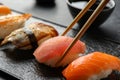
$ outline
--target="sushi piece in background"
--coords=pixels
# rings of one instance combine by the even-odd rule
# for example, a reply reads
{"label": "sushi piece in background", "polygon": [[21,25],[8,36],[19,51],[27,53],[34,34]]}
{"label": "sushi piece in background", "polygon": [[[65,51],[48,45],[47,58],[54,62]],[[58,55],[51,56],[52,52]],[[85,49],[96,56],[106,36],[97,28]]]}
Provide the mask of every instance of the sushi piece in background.
{"label": "sushi piece in background", "polygon": [[31,17],[31,14],[27,13],[23,14],[12,14],[1,16],[0,17],[0,39],[3,39],[13,31],[19,28],[24,27],[25,22]]}
{"label": "sushi piece in background", "polygon": [[35,50],[38,46],[39,45],[46,40],[53,37],[58,36],[58,32],[56,30],[53,26],[42,23],[37,22],[33,22],[35,23],[32,23],[25,27],[17,29],[18,30],[15,30],[12,32],[7,36],[5,38],[1,43],[0,50],[3,50],[7,48],[7,44],[9,46],[10,44],[11,48],[10,46],[11,49],[13,44],[13,49],[14,47],[21,50],[29,50],[34,48]]}
{"label": "sushi piece in background", "polygon": [[100,52],[93,52],[93,53],[80,57],[72,62],[73,63],[70,63],[66,69],[62,71],[64,78],[65,76],[66,80],[99,80],[103,78],[105,78],[112,73],[113,69],[114,70],[120,71],[120,59],[117,57],[107,54]]}
{"label": "sushi piece in background", "polygon": [[[60,63],[58,63],[56,62],[60,60],[64,52],[71,43],[73,40],[73,38],[65,36],[56,36],[58,37],[54,37],[45,41],[35,50],[34,54],[33,54],[38,62],[41,63],[45,64],[52,67],[59,67],[63,66],[63,67],[70,63],[74,60],[80,56],[80,54],[83,54],[85,52],[86,48],[85,43],[79,40],[76,42],[76,43],[71,49]],[[56,63],[58,64],[57,66]]]}

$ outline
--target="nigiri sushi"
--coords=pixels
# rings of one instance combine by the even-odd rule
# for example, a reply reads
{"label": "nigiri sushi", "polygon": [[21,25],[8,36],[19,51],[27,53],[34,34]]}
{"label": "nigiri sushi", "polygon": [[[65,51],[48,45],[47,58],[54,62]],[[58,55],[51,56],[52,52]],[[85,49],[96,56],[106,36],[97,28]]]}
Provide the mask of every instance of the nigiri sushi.
{"label": "nigiri sushi", "polygon": [[[58,37],[54,37],[49,39],[45,41],[37,48],[33,54],[38,62],[41,63],[45,64],[52,67],[63,67],[70,63],[71,62],[75,59],[79,57],[81,53],[82,54],[84,53],[86,48],[85,43],[79,40],[76,42],[76,43],[71,49],[68,53],[60,63],[59,63],[56,62],[60,61],[58,60],[61,59],[61,55],[62,56],[64,52],[71,43],[73,40],[73,38],[65,36],[56,36]],[[58,64],[56,66],[56,63]]]}
{"label": "nigiri sushi", "polygon": [[66,80],[99,80],[106,77],[113,72],[111,71],[114,70],[120,71],[120,59],[118,57],[112,56],[112,55],[100,52],[93,52],[93,53],[80,57],[72,62],[73,63],[70,63],[66,69],[62,71],[64,78],[65,76]]}
{"label": "nigiri sushi", "polygon": [[43,23],[35,22],[33,23],[32,23],[25,27],[18,29],[14,31],[6,37],[5,38],[1,43],[0,49],[1,48],[2,50],[1,46],[3,47],[9,43],[10,43],[15,46],[15,48],[23,50],[28,50],[33,48],[37,48],[38,46],[39,45],[44,41],[52,37],[58,36],[58,34],[57,30],[53,27],[49,25]]}
{"label": "nigiri sushi", "polygon": [[4,5],[0,4],[0,16],[11,14],[11,9],[8,7]]}
{"label": "nigiri sushi", "polygon": [[13,30],[23,27],[26,20],[27,21],[31,16],[31,14],[26,13],[24,14],[11,14],[3,16],[0,16],[0,39],[3,39],[13,31]]}

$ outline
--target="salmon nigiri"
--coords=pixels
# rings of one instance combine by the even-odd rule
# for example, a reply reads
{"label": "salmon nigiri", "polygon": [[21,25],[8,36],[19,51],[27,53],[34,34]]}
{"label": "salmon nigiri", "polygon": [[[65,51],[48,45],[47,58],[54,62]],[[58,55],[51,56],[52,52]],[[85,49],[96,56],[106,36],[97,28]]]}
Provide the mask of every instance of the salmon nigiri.
{"label": "salmon nigiri", "polygon": [[65,80],[99,80],[106,77],[113,72],[112,71],[112,70],[116,70],[120,71],[120,59],[114,56],[100,52],[94,52],[85,56],[80,57],[72,62],[73,63],[70,63],[66,69],[62,72],[64,77],[67,79]]}
{"label": "salmon nigiri", "polygon": [[[62,61],[58,64],[57,62],[61,57],[66,49],[70,44],[73,40],[73,38],[64,36],[56,36],[58,37],[54,37],[45,41],[35,50],[34,55],[38,62],[43,63],[52,67],[54,67],[65,66],[71,62],[75,59],[78,58],[80,53],[84,53],[86,48],[85,45],[86,44],[80,41],[80,40],[76,42],[76,43],[71,49]],[[55,64],[57,63],[58,65]]]}
{"label": "salmon nigiri", "polygon": [[0,16],[11,14],[11,9],[8,7],[4,5],[0,4]]}

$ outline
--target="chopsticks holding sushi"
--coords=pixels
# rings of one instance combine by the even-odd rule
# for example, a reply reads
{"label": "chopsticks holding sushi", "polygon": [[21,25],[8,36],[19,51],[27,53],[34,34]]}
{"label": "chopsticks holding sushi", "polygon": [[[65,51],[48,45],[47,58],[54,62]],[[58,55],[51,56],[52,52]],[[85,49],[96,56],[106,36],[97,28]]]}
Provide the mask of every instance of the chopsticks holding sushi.
{"label": "chopsticks holding sushi", "polygon": [[95,3],[96,0],[90,0],[88,4],[85,8],[86,9],[82,11],[84,12],[80,12],[73,22],[62,35],[63,36],[60,36],[54,37],[45,41],[35,50],[33,54],[38,62],[41,63],[45,64],[52,67],[58,67],[62,66],[63,67],[70,63],[77,58],[81,56],[79,55],[82,54],[85,52],[86,48],[85,43],[84,43],[78,39],[82,37],[82,36],[92,23],[102,10],[108,2],[110,0],[103,0],[100,4],[95,11],[88,20],[83,27],[79,32],[75,38],[71,38],[71,37],[64,36],[73,26],[81,17],[80,15],[82,14],[83,15],[90,7],[91,5],[92,7],[93,3]]}
{"label": "chopsticks holding sushi", "polygon": [[[43,63],[47,65],[52,67],[56,67],[65,66],[71,62],[75,59],[79,57],[79,54],[81,54],[85,52],[86,47],[84,43],[79,40],[80,41],[77,41],[73,48],[70,50],[68,54],[66,54],[67,56],[65,59],[64,56],[65,58],[64,53],[64,52],[69,45],[73,40],[73,38],[64,36],[73,26],[82,16],[82,15],[86,13],[89,8],[94,4],[96,0],[90,0],[84,10],[83,9],[75,19],[72,24],[68,27],[62,35],[62,36],[55,37],[44,42],[37,48],[33,54],[38,62],[41,63]],[[63,63],[60,63],[60,61],[63,60]],[[61,57],[61,55],[63,55],[62,59]],[[58,65],[59,62],[60,64]],[[64,58],[64,60],[63,59]]]}
{"label": "chopsticks holding sushi", "polygon": [[[97,17],[106,5],[110,0],[102,0],[91,16],[89,18],[87,21],[78,33],[72,42],[69,46],[65,51],[61,58],[60,59],[56,64],[56,65],[60,66],[59,65],[62,61],[69,51],[74,45],[83,35],[89,27]],[[75,18],[75,19],[72,24],[78,23],[77,22],[79,19],[80,17],[78,16],[82,14],[78,14],[77,18]],[[73,25],[69,26],[71,27],[68,27],[62,35],[65,35]],[[92,0],[89,0],[94,2],[92,3],[93,2],[89,2],[87,6],[91,5],[92,7],[91,3],[92,4],[95,2]],[[89,8],[88,6],[87,9]],[[85,7],[85,9],[86,9],[86,8]],[[84,10],[83,9],[83,11],[84,11]]]}

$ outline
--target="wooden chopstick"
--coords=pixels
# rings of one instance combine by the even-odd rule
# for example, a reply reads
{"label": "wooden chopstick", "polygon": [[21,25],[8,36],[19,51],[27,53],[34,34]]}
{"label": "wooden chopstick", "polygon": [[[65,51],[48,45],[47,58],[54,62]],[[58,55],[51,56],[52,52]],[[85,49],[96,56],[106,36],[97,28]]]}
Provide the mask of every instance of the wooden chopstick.
{"label": "wooden chopstick", "polygon": [[69,46],[65,51],[61,58],[60,59],[56,64],[56,65],[60,65],[59,64],[64,58],[72,47],[83,35],[89,27],[97,17],[106,5],[110,0],[102,0],[98,6],[92,14],[84,25],[78,33],[72,42]]}
{"label": "wooden chopstick", "polygon": [[80,11],[78,15],[77,15],[73,21],[66,29],[62,34],[63,37],[76,23],[77,22],[81,19],[79,18],[83,18],[82,17],[89,9],[96,1],[97,0],[90,0],[85,7],[85,8]]}

